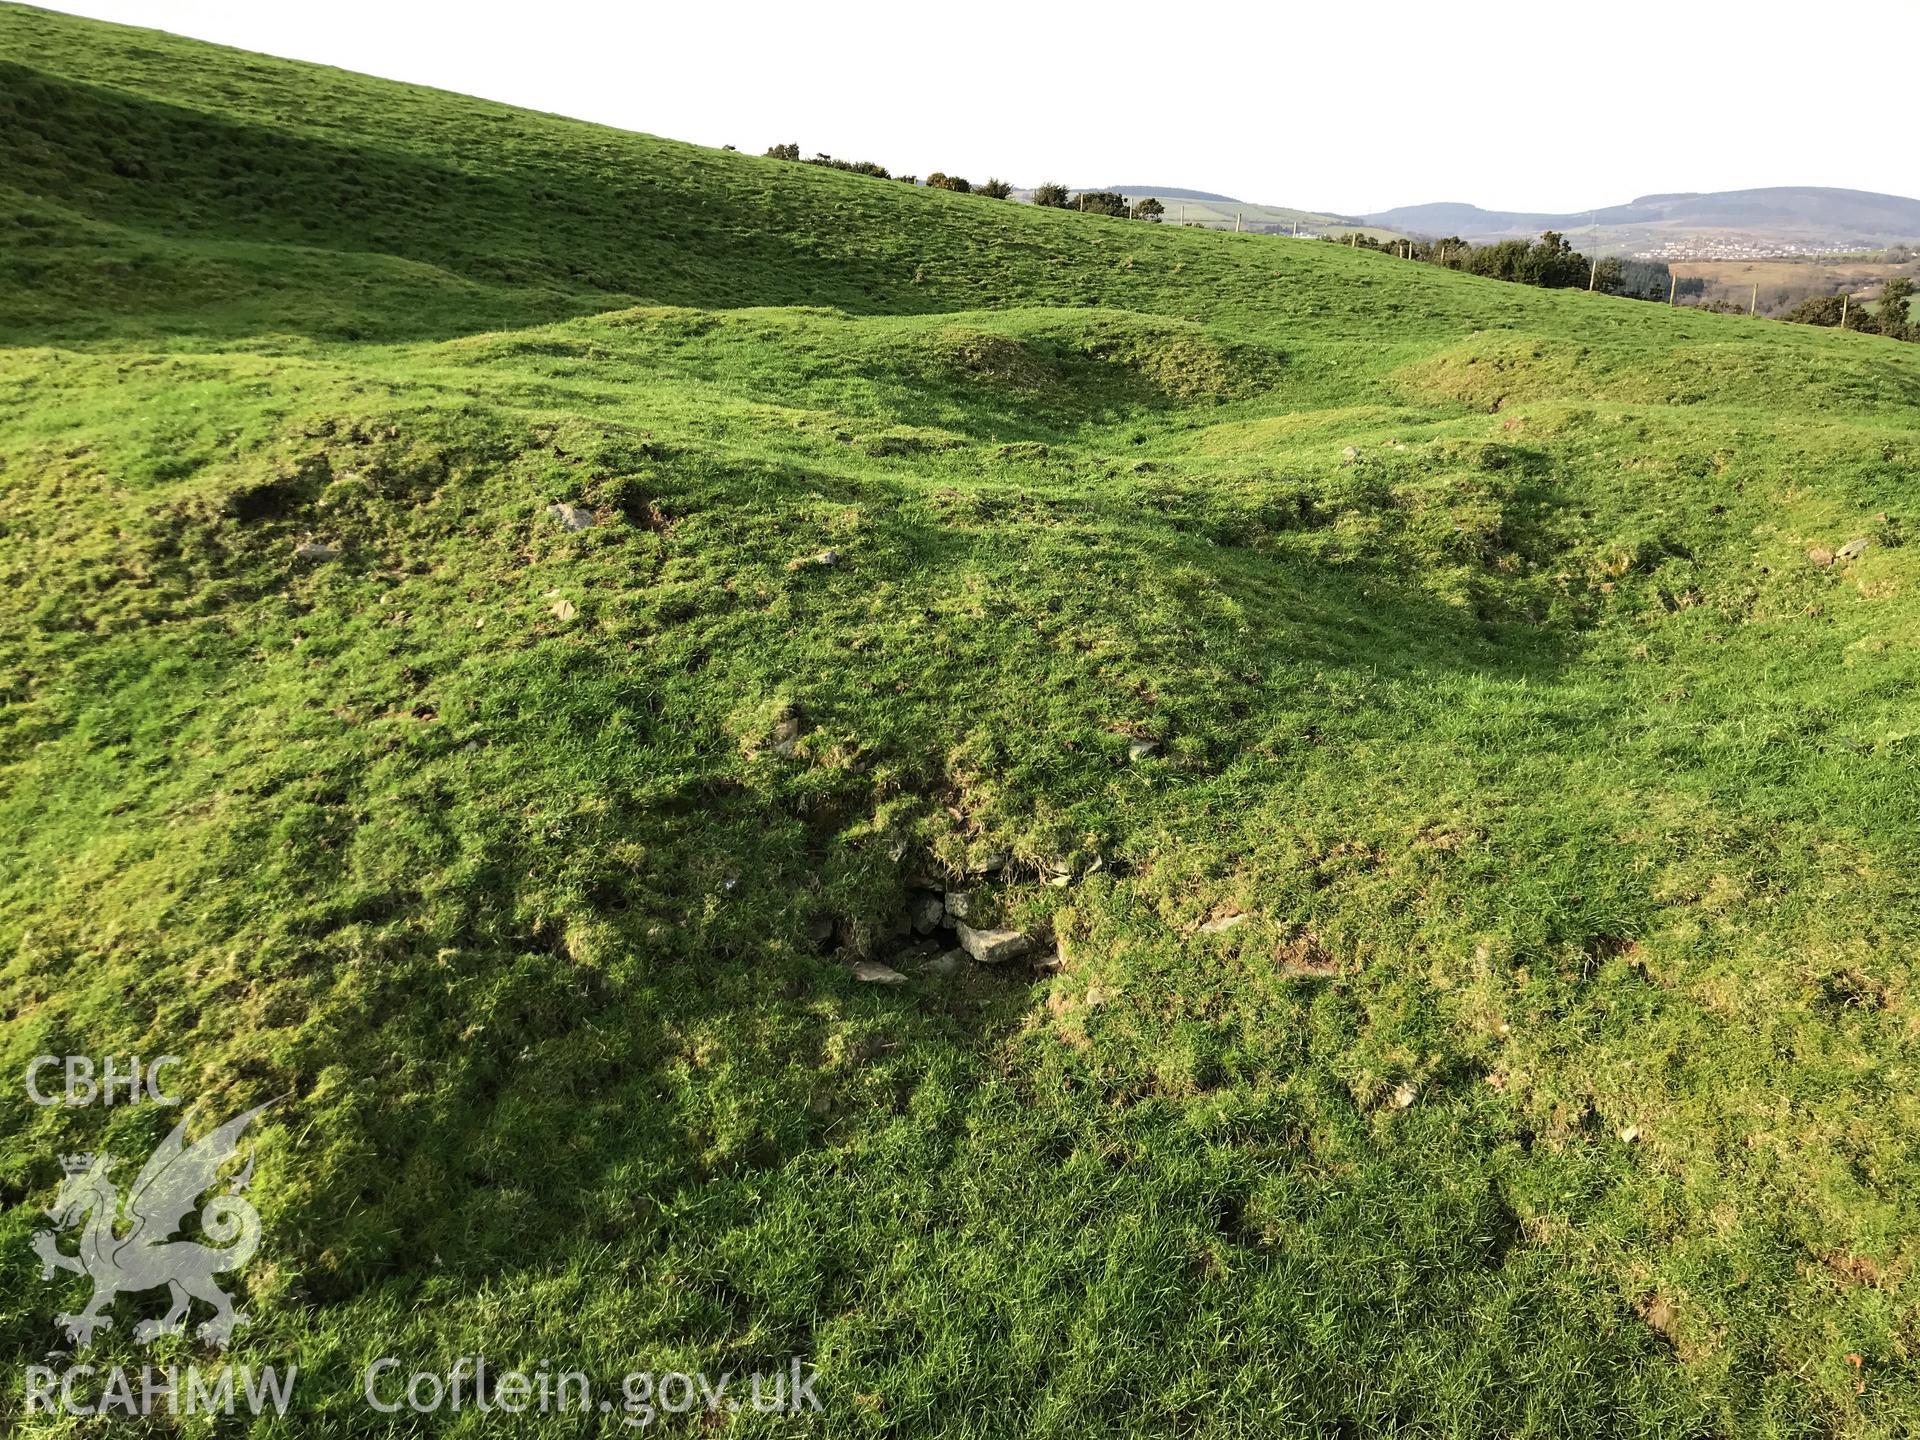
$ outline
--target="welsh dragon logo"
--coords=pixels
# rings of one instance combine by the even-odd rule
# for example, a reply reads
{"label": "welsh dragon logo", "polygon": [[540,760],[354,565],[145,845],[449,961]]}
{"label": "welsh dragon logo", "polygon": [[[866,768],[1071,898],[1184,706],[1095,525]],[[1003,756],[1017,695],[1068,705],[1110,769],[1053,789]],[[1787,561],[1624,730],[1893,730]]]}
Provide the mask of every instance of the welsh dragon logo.
{"label": "welsh dragon logo", "polygon": [[[46,1213],[55,1228],[36,1232],[33,1242],[47,1280],[60,1268],[86,1274],[95,1289],[83,1311],[55,1317],[72,1341],[83,1347],[113,1322],[106,1312],[118,1294],[167,1288],[171,1304],[164,1316],[138,1323],[133,1334],[141,1343],[183,1331],[194,1299],[213,1305],[215,1312],[194,1333],[223,1348],[249,1317],[235,1308],[214,1277],[243,1267],[257,1250],[261,1229],[258,1213],[243,1193],[251,1177],[252,1160],[200,1209],[200,1240],[174,1239],[201,1194],[215,1185],[220,1168],[236,1153],[240,1136],[265,1104],[236,1117],[189,1145],[184,1118],[148,1157],[123,1202],[111,1175],[113,1156],[85,1154],[61,1157],[66,1177]],[[70,1254],[58,1249],[58,1233],[80,1227],[78,1251]]]}

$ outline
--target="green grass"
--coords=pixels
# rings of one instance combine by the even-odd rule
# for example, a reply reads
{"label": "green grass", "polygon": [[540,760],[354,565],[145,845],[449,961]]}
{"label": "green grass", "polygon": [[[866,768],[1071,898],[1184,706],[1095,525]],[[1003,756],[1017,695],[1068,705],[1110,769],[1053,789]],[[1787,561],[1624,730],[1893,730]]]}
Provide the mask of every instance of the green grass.
{"label": "green grass", "polygon": [[[1405,238],[1400,232],[1341,223],[1341,218],[1330,214],[1233,200],[1182,199],[1160,196],[1167,209],[1162,223],[1199,225],[1234,230],[1237,220],[1243,228],[1240,233],[1255,232],[1291,235],[1296,224],[1305,235],[1344,237],[1358,231],[1380,238]],[[1127,197],[1136,201],[1152,193],[1146,190],[1131,190]]]}
{"label": "green grass", "polygon": [[[358,1371],[368,1358],[719,1371],[814,1358],[828,1435],[1897,1436],[1920,1410],[1915,1063],[1917,562],[1920,350],[1873,338],[1504,285],[1345,248],[1058,214],[668,142],[164,37],[0,5],[0,956],[0,1071],[43,1053],[180,1053],[180,1089],[221,1115],[274,1096],[252,1192],[267,1225],[236,1357],[300,1367],[299,1414],[261,1433],[366,1434]],[[0,1092],[0,1339],[12,1357],[0,1418],[83,1287],[43,1284],[27,1241],[72,1149],[144,1156],[172,1118],[153,1109],[40,1109]],[[897,958],[913,883],[977,871],[998,851],[1009,863],[969,883],[983,908],[1058,944],[1060,972],[971,966],[943,980]],[[128,1306],[95,1358],[139,1365]],[[896,958],[907,986],[857,984],[854,957]],[[790,757],[768,743],[785,706],[808,728]],[[566,500],[599,518],[570,535],[546,511]],[[1858,535],[1874,543],[1851,563],[1807,560]],[[411,1428],[477,1434],[475,1414]]]}

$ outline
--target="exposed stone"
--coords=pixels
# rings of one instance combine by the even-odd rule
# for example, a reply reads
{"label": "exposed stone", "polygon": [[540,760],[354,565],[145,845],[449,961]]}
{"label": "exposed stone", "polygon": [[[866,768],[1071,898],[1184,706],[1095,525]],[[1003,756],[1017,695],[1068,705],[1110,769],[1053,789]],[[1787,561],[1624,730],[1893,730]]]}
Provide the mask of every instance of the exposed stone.
{"label": "exposed stone", "polygon": [[949,890],[944,893],[944,912],[955,920],[966,920],[972,912],[973,901],[970,892]]}
{"label": "exposed stone", "polygon": [[852,966],[852,973],[855,979],[862,982],[889,985],[906,984],[907,976],[880,962],[869,960],[859,960]]}
{"label": "exposed stone", "polygon": [[1235,911],[1215,916],[1199,926],[1199,934],[1217,934],[1229,931],[1246,922],[1251,917],[1244,912]]}
{"label": "exposed stone", "polygon": [[1806,551],[1808,560],[1818,568],[1827,568],[1834,563],[1835,555],[1832,549],[1822,546],[1815,546]]}
{"label": "exposed stone", "polygon": [[1130,761],[1138,761],[1152,756],[1159,748],[1159,742],[1154,740],[1142,739],[1133,741],[1128,747],[1128,756]]}
{"label": "exposed stone", "polygon": [[592,512],[582,507],[569,503],[562,502],[549,506],[547,512],[558,520],[563,528],[570,532],[578,532],[593,527],[596,522]]}
{"label": "exposed stone", "polygon": [[985,853],[973,867],[971,873],[982,875],[992,875],[1004,868],[1009,858],[1005,850],[992,850]]}
{"label": "exposed stone", "polygon": [[945,914],[945,905],[940,895],[928,892],[920,892],[909,903],[909,918],[916,934],[927,935],[940,926]]}
{"label": "exposed stone", "polygon": [[1408,1109],[1414,1104],[1418,1094],[1417,1088],[1409,1082],[1402,1082],[1394,1091],[1392,1097],[1392,1103],[1396,1109]]}
{"label": "exposed stone", "polygon": [[1640,1139],[1640,1132],[1637,1126],[1629,1125],[1622,1128],[1617,1132],[1619,1139],[1622,1143],[1632,1145]]}
{"label": "exposed stone", "polygon": [[964,950],[953,948],[941,952],[925,960],[919,967],[922,974],[941,979],[949,979],[957,975],[966,957]]}
{"label": "exposed stone", "polygon": [[805,732],[805,719],[798,705],[786,705],[778,714],[771,736],[771,749],[775,754],[785,757],[791,757],[796,753],[799,741]]}
{"label": "exposed stone", "polygon": [[986,964],[998,964],[1024,956],[1030,951],[1032,942],[1029,937],[1019,931],[1008,929],[976,930],[961,921],[956,926],[956,934],[963,949],[978,962]]}
{"label": "exposed stone", "polygon": [[315,562],[323,562],[336,558],[340,552],[337,547],[323,542],[310,540],[301,543],[294,549],[294,558],[301,560]]}
{"label": "exposed stone", "polygon": [[1836,553],[1837,559],[1841,561],[1850,561],[1863,554],[1870,544],[1869,537],[1856,537],[1840,547]]}
{"label": "exposed stone", "polygon": [[1360,453],[1357,447],[1350,445],[1345,447],[1342,453],[1344,458],[1349,462],[1354,462],[1358,460]]}
{"label": "exposed stone", "polygon": [[842,559],[841,553],[834,549],[829,548],[809,556],[792,558],[787,564],[788,570],[797,570],[809,567],[819,567],[826,568],[836,566]]}

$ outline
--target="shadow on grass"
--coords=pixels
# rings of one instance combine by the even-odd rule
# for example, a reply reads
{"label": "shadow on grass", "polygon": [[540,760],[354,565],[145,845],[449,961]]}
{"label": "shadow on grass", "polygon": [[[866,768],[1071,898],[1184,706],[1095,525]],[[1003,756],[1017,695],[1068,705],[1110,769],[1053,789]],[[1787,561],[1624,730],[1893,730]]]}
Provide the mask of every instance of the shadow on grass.
{"label": "shadow on grass", "polygon": [[[838,233],[815,210],[812,177],[770,176],[771,189],[690,190],[635,137],[628,163],[603,165],[544,136],[541,116],[503,127],[485,169],[474,163],[438,163],[394,147],[262,125],[0,61],[0,109],[15,140],[0,156],[0,188],[18,194],[21,220],[66,241],[10,254],[15,285],[6,323],[12,344],[111,339],[118,326],[213,339],[288,333],[324,340],[441,339],[482,328],[537,324],[641,302],[712,307],[829,305],[855,313],[908,313],[944,309],[951,300],[909,282],[915,268],[907,256],[822,240]],[[418,123],[457,131],[457,121],[421,110]],[[38,304],[37,294],[63,297],[62,305]]]}

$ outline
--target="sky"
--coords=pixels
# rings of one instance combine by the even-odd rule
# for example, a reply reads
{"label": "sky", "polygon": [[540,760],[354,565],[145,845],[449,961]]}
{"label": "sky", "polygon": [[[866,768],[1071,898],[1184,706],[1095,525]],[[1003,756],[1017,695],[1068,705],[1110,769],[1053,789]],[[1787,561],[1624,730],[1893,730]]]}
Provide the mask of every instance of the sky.
{"label": "sky", "polygon": [[[1027,185],[1186,187],[1263,203],[1356,214],[1433,201],[1467,201],[1491,209],[1571,212],[1661,192],[1818,184],[1920,196],[1913,43],[1920,0],[1853,0],[1831,25],[1798,0],[1672,0],[1646,7],[1409,0],[1050,4],[1043,0],[970,0],[963,5],[728,0],[429,4],[406,0],[58,0],[54,8],[443,88],[682,140],[758,152],[779,141],[920,175],[936,170]],[[1892,83],[1875,56],[1904,55]]]}

